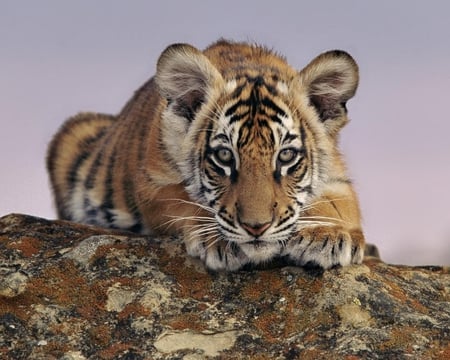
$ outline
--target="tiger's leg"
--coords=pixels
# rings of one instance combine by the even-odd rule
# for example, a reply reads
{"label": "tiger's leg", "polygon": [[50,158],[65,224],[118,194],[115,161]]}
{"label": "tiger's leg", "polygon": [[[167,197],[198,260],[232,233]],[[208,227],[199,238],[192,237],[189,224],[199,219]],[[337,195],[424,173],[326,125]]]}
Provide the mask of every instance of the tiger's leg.
{"label": "tiger's leg", "polygon": [[358,264],[362,262],[364,255],[365,242],[360,223],[360,213],[355,193],[349,184],[339,184],[324,192],[321,197],[311,203],[300,216],[298,229],[287,243],[283,254],[297,265],[309,265],[318,266],[326,269],[338,265]]}

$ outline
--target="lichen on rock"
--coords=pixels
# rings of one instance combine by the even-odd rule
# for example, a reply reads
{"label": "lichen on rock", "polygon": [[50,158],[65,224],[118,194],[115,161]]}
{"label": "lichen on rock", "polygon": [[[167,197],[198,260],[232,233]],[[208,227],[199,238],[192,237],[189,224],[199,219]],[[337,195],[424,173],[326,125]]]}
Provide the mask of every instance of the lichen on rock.
{"label": "lichen on rock", "polygon": [[368,258],[360,265],[320,272],[301,268],[276,266],[233,273],[211,273],[206,271],[200,262],[186,255],[181,241],[172,238],[156,239],[61,221],[53,221],[22,215],[9,215],[0,219],[0,359],[182,359],[187,360],[211,358],[226,359],[450,359],[450,270],[445,267],[416,267],[388,265],[375,258]]}

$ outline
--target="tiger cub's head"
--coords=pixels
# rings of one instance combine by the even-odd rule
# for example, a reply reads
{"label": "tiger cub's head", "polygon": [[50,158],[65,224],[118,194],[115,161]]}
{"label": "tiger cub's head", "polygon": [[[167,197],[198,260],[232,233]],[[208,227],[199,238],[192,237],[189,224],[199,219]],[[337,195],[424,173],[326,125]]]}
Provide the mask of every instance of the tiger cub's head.
{"label": "tiger cub's head", "polygon": [[[321,191],[330,178],[339,177],[343,167],[336,145],[338,131],[347,121],[345,104],[355,93],[358,81],[358,67],[348,53],[340,51],[327,52],[317,57],[301,71],[296,71],[280,57],[262,47],[221,42],[202,52],[189,45],[179,44],[168,47],[159,58],[155,80],[168,105],[162,117],[162,142],[166,157],[178,168],[189,195],[215,218],[216,236],[238,244],[246,251],[253,251],[255,245],[282,243],[297,228],[301,213]],[[272,256],[268,250],[265,256]]]}

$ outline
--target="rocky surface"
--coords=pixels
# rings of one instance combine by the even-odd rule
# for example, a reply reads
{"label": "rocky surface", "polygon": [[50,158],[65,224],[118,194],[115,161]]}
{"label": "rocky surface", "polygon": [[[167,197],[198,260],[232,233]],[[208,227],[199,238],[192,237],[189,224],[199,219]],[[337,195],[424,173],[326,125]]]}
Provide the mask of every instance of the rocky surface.
{"label": "rocky surface", "polygon": [[292,267],[277,267],[227,274],[209,274],[199,262],[186,256],[178,239],[155,240],[61,221],[52,221],[21,215],[9,215],[0,219],[0,359],[180,359],[191,360],[208,358],[235,359],[450,359],[450,273],[449,268],[392,266],[373,258],[366,259],[363,265],[333,269],[324,273]]}

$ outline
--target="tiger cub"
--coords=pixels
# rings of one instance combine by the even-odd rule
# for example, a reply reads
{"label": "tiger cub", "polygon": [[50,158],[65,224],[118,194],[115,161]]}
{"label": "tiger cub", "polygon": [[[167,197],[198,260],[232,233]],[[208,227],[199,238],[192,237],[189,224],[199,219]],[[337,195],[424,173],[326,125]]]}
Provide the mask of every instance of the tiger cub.
{"label": "tiger cub", "polygon": [[280,257],[296,265],[314,265],[325,269],[335,266],[362,263],[364,248],[364,238],[361,228],[358,201],[337,146],[339,131],[348,122],[346,103],[355,93],[358,82],[358,68],[351,56],[342,51],[329,51],[318,56],[301,71],[293,69],[284,58],[262,46],[221,40],[202,51],[186,44],[171,45],[161,55],[157,63],[156,75],[139,88],[117,116],[94,113],[81,113],[68,120],[55,136],[49,147],[47,163],[59,218],[147,234],[180,234],[190,255],[199,257],[209,269],[231,271]]}

